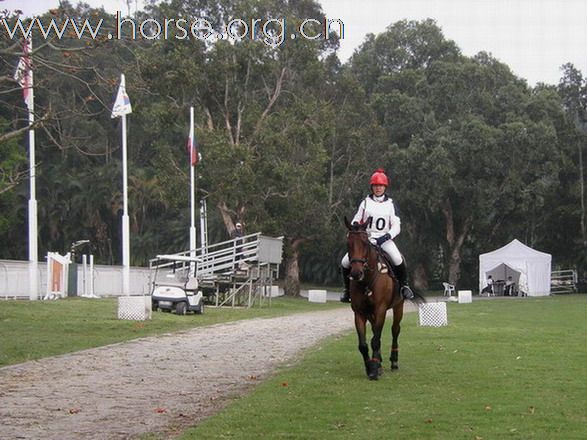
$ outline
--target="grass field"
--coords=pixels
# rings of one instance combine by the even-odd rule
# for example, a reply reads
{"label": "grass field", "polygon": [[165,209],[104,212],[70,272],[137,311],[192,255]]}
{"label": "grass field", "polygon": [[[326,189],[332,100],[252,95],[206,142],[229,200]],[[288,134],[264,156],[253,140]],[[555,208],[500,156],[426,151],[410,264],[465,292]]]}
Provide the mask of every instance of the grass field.
{"label": "grass field", "polygon": [[168,333],[195,327],[244,319],[279,316],[292,313],[345,306],[339,303],[315,304],[303,298],[280,297],[272,299],[270,307],[266,299],[263,307],[241,308],[215,308],[207,307],[203,315],[190,314],[183,316],[160,312],[153,313],[152,320],[141,322],[122,320],[117,320],[117,298],[94,299],[71,298],[55,301],[0,301],[0,367],[27,361],[157,334]]}
{"label": "grass field", "polygon": [[[405,439],[457,439],[582,440],[587,438],[587,351],[585,347],[587,332],[587,294],[539,298],[482,300],[469,304],[448,304],[449,326],[440,328],[418,327],[416,314],[405,314],[400,342],[400,371],[391,373],[386,359],[386,372],[377,382],[367,380],[356,346],[355,333],[331,339],[307,351],[298,364],[282,369],[247,395],[234,401],[226,410],[185,433],[181,439],[361,439],[382,438]],[[348,307],[337,303],[314,305],[305,299],[280,298],[273,300],[271,307],[244,309],[207,309],[204,315],[179,316],[156,312],[150,322],[118,321],[116,299],[68,299],[51,302],[0,301],[0,366],[6,365],[150,335],[177,331],[197,326],[257,317],[267,317],[332,307]],[[388,326],[383,341],[385,357],[390,343]]]}
{"label": "grass field", "polygon": [[[385,362],[386,371],[379,381],[369,381],[365,376],[354,334],[330,340],[308,351],[302,360],[293,367],[284,368],[269,380],[262,383],[248,396],[238,399],[224,411],[185,433],[181,439],[416,439],[443,439],[491,440],[495,439],[544,440],[582,440],[587,438],[587,352],[585,346],[587,332],[587,294],[542,298],[500,299],[448,305],[449,326],[440,328],[418,327],[416,314],[405,315],[400,342],[400,371],[389,372],[389,361]],[[383,342],[387,353],[390,338],[388,327]]]}

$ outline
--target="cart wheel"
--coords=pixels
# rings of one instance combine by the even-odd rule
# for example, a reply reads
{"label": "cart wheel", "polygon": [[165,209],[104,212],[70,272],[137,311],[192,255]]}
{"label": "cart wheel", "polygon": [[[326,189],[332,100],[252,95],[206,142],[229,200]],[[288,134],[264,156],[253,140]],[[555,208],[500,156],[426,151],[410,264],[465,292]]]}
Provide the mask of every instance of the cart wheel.
{"label": "cart wheel", "polygon": [[187,311],[187,305],[186,303],[182,301],[183,302],[178,302],[176,305],[176,314],[179,315],[186,315]]}
{"label": "cart wheel", "polygon": [[197,308],[195,312],[197,314],[203,314],[204,312],[204,303],[203,299],[200,299],[199,304],[198,310]]}

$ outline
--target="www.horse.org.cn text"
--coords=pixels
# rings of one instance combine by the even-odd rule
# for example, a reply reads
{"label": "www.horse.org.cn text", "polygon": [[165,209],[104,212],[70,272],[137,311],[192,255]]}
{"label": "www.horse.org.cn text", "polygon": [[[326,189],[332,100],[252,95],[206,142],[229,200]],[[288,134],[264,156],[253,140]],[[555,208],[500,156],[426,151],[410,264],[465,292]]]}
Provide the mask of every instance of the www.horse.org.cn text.
{"label": "www.horse.org.cn text", "polygon": [[344,40],[344,24],[343,20],[324,17],[319,19],[311,18],[296,20],[296,24],[287,22],[286,18],[252,18],[248,19],[234,18],[224,24],[216,26],[205,18],[181,19],[167,18],[162,19],[148,18],[140,21],[130,17],[125,17],[117,10],[114,22],[108,27],[106,20],[77,19],[69,17],[62,19],[53,17],[49,21],[36,17],[29,21],[18,18],[12,25],[6,18],[0,19],[0,32],[5,33],[10,39],[29,38],[35,28],[43,39],[57,38],[61,39],[65,37],[81,39],[86,38],[96,39],[105,37],[110,40],[158,40],[163,39],[188,40],[192,39],[210,42],[222,40],[233,41],[249,40],[260,41],[272,47],[281,46],[287,39],[326,40],[336,36]]}

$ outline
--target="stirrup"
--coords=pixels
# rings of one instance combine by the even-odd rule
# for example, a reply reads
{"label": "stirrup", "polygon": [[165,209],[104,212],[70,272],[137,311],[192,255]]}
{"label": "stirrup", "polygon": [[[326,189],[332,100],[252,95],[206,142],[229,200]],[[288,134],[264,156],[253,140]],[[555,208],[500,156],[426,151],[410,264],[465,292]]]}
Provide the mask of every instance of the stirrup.
{"label": "stirrup", "polygon": [[414,294],[410,287],[407,285],[401,287],[401,293],[405,300],[406,299],[410,300],[414,299]]}

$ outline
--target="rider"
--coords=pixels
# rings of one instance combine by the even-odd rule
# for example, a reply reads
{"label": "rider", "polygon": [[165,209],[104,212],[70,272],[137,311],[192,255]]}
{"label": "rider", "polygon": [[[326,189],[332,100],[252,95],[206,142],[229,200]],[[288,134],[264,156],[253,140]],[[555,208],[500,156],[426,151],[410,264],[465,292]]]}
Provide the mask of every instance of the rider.
{"label": "rider", "polygon": [[[370,241],[380,247],[389,257],[394,266],[393,268],[401,287],[401,294],[406,299],[414,299],[414,294],[408,284],[406,264],[402,255],[393,240],[400,232],[400,219],[397,215],[396,208],[392,199],[385,194],[386,189],[389,185],[389,180],[383,169],[377,169],[370,178],[371,193],[361,203],[351,223],[364,223],[371,216],[371,221],[366,228]],[[340,302],[350,302],[350,261],[347,252],[341,262],[344,285],[344,291]]]}

